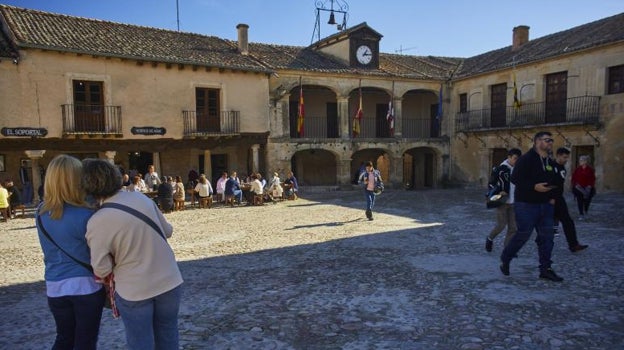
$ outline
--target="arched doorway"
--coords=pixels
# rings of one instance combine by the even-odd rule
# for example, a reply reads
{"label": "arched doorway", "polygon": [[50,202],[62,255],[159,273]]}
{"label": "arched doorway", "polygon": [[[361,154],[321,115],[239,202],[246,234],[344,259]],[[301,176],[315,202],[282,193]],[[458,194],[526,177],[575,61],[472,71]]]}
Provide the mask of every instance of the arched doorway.
{"label": "arched doorway", "polygon": [[403,183],[406,189],[417,189],[432,188],[436,187],[437,181],[437,153],[434,149],[426,147],[420,147],[407,150],[403,155],[404,168],[403,179]]}
{"label": "arched doorway", "polygon": [[332,153],[328,151],[320,149],[311,149],[309,150],[299,151],[294,154],[291,161],[291,165],[293,172],[297,178],[299,185],[308,186],[333,186],[337,185],[337,167],[336,156]]}
{"label": "arched doorway", "polygon": [[379,170],[384,183],[390,183],[389,175],[391,166],[390,161],[390,157],[386,151],[382,149],[366,149],[355,152],[352,156],[351,169],[351,177],[352,183],[356,184],[361,170],[364,164],[368,161],[372,161],[375,168]]}

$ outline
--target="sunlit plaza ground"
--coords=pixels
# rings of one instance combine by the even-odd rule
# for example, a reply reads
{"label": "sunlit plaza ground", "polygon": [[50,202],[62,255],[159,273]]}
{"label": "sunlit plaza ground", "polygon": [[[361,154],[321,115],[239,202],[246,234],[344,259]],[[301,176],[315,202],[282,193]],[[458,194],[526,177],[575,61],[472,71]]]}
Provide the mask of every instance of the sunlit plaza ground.
{"label": "sunlit plaza ground", "polygon": [[[624,195],[597,194],[587,221],[577,222],[580,242],[590,246],[585,252],[570,253],[563,235],[556,237],[552,266],[565,280],[559,284],[538,279],[536,243],[530,240],[511,263],[511,276],[503,276],[498,268],[504,233],[497,238],[492,254],[484,250],[485,237],[494,223],[495,212],[485,209],[482,190],[454,190],[396,191],[390,189],[377,198],[374,222],[364,217],[364,197],[361,191],[302,193],[301,199],[260,206],[193,208],[166,215],[175,228],[171,242],[185,280],[180,320],[181,347],[185,349],[614,349],[624,347],[624,242],[622,238]],[[55,336],[54,323],[46,304],[42,257],[31,211],[25,217],[0,223],[0,313],[0,349],[49,349]],[[101,349],[124,349],[125,343],[122,323],[105,312],[99,344]],[[571,196],[567,198],[573,218],[577,217]]]}

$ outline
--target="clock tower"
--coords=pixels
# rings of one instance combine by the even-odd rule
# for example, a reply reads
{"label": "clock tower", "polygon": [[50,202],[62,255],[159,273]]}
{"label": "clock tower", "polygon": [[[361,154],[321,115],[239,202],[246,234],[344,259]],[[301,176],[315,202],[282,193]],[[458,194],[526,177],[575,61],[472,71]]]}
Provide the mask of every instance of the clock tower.
{"label": "clock tower", "polygon": [[320,51],[336,58],[342,61],[346,64],[354,68],[365,69],[379,69],[379,43],[382,35],[375,31],[364,22],[363,23],[321,40],[311,45],[311,48]]}

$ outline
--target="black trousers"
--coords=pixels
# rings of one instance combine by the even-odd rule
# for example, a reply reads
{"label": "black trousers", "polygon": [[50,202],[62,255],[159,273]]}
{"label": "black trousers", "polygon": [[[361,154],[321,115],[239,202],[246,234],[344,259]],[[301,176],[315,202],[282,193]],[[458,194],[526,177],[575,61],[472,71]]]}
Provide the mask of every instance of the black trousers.
{"label": "black trousers", "polygon": [[583,215],[587,213],[593,197],[595,194],[595,188],[592,187],[591,193],[590,193],[589,197],[585,198],[582,192],[575,188],[573,188],[573,192],[577,203],[578,209],[580,215]]}
{"label": "black trousers", "polygon": [[555,199],[554,214],[555,220],[559,220],[562,224],[564,233],[568,244],[569,248],[575,248],[579,243],[577,238],[577,234],[574,222],[570,216],[567,204],[564,198],[562,196]]}

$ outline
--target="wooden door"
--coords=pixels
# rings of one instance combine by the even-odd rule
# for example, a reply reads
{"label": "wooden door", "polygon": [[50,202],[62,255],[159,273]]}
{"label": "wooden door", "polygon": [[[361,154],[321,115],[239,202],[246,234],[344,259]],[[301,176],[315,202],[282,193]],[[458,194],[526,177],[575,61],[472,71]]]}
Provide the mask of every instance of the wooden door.
{"label": "wooden door", "polygon": [[201,88],[196,88],[196,114],[197,132],[221,132],[220,123],[220,98],[219,100],[220,93],[219,89]]}
{"label": "wooden door", "polygon": [[389,126],[387,119],[388,105],[387,103],[383,104],[376,104],[376,114],[375,118],[376,122],[375,121],[376,134],[375,136],[379,138],[386,138],[390,137]]}
{"label": "wooden door", "polygon": [[490,127],[502,127],[506,126],[506,110],[507,88],[507,83],[491,85],[491,122]]}
{"label": "wooden door", "polygon": [[565,122],[566,118],[567,85],[567,72],[560,72],[547,75],[546,78],[546,90],[545,113],[545,124]]}
{"label": "wooden door", "polygon": [[74,112],[74,131],[79,132],[101,132],[105,130],[104,96],[103,95],[103,82],[95,81],[89,81],[73,80]]}
{"label": "wooden door", "polygon": [[338,116],[337,103],[331,102],[326,104],[327,126],[327,138],[339,138],[338,125],[339,125],[338,120]]}

